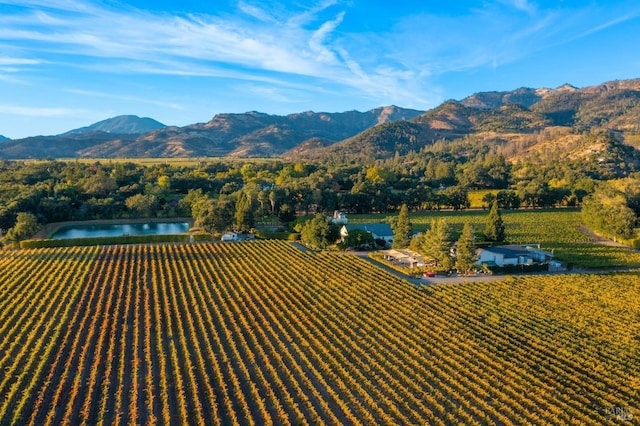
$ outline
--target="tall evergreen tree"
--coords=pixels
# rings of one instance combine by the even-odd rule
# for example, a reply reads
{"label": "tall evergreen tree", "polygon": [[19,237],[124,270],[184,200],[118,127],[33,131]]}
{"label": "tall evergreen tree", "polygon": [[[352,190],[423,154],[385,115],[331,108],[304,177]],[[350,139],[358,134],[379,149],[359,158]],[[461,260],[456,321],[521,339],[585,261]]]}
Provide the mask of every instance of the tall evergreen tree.
{"label": "tall evergreen tree", "polygon": [[475,253],[475,249],[473,229],[469,223],[465,223],[460,237],[457,242],[456,258],[455,267],[459,273],[467,274],[471,271],[473,271],[476,265],[477,257]]}
{"label": "tall evergreen tree", "polygon": [[437,267],[447,270],[453,266],[453,260],[450,255],[451,243],[449,226],[444,219],[440,219],[437,221],[433,220],[430,229],[424,233],[422,248],[422,254],[435,261]]}
{"label": "tall evergreen tree", "polygon": [[254,213],[252,204],[250,198],[245,191],[241,191],[238,198],[236,203],[235,220],[235,226],[238,231],[242,232],[249,231],[254,225]]}
{"label": "tall evergreen tree", "polygon": [[413,232],[412,225],[409,219],[409,214],[407,205],[403,204],[393,226],[394,234],[393,248],[398,248],[400,249],[408,247],[410,242],[411,238]]}
{"label": "tall evergreen tree", "polygon": [[488,216],[486,225],[484,231],[485,238],[487,241],[491,241],[495,242],[504,241],[505,237],[505,226],[498,207],[498,202],[496,198],[493,202],[491,209]]}

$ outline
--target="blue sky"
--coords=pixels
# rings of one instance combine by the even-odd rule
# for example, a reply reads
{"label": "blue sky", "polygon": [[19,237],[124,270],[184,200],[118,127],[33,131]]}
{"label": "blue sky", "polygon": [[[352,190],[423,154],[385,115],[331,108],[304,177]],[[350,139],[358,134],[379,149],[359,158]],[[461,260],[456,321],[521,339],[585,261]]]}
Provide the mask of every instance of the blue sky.
{"label": "blue sky", "polygon": [[120,2],[105,0],[0,0],[0,134],[13,138],[42,134],[56,134],[118,115],[129,114],[151,117],[171,126],[209,121],[215,113],[257,111],[282,115],[309,110],[331,112],[370,109],[391,104],[425,111],[449,99],[461,99],[478,91],[511,90],[520,87],[556,87],[568,82],[580,88],[615,79],[640,78],[640,3],[634,0],[572,1],[496,0],[492,1],[334,0],[265,2],[253,0],[165,0]]}

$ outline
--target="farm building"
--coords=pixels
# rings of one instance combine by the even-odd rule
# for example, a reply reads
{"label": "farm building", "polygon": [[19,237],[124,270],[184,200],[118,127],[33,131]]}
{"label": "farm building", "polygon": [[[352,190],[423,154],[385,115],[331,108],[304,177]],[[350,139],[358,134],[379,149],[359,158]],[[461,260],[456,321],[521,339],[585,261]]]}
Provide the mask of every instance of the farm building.
{"label": "farm building", "polygon": [[398,265],[410,268],[419,267],[426,265],[425,261],[419,254],[409,250],[391,249],[393,250],[385,250],[381,252],[384,259]]}
{"label": "farm building", "polygon": [[379,240],[377,239],[383,240],[390,245],[393,243],[394,234],[389,224],[344,224],[340,230],[340,235],[343,242],[348,235],[350,230],[356,229],[360,229],[371,233],[375,240]]}
{"label": "farm building", "polygon": [[502,246],[493,246],[480,248],[476,251],[478,258],[477,263],[479,266],[484,265],[503,267],[506,265],[529,265],[535,263],[547,262],[553,259],[553,254],[540,249],[539,245],[535,247],[531,245],[504,245]]}

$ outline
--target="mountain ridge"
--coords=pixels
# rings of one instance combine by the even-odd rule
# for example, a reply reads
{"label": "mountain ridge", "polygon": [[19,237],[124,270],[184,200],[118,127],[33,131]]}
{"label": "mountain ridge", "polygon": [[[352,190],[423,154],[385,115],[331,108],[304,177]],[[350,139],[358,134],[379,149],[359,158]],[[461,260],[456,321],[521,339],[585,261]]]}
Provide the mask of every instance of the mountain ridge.
{"label": "mountain ridge", "polygon": [[206,123],[198,123],[182,127],[166,126],[138,135],[123,133],[116,134],[103,131],[97,124],[59,135],[35,137],[12,141],[11,145],[0,147],[0,158],[22,158],[45,157],[62,158],[171,157],[225,156],[250,157],[278,155],[310,139],[321,138],[330,143],[335,143],[378,124],[394,120],[406,120],[417,116],[423,112],[394,106],[374,108],[366,112],[350,111],[339,113],[330,113],[309,111],[281,116],[252,111],[245,113],[224,113],[216,115]]}
{"label": "mountain ridge", "polygon": [[[523,141],[535,139],[541,142],[548,129],[563,128],[562,132],[554,131],[549,134],[557,135],[572,132],[612,133],[619,142],[633,146],[640,146],[640,79],[607,82],[596,86],[580,88],[565,84],[555,89],[542,89],[522,88],[504,92],[478,92],[459,101],[449,100],[411,120],[409,125],[397,122],[384,127],[379,126],[333,145],[298,148],[282,155],[289,160],[341,159],[346,154],[373,159],[384,159],[396,153],[401,155],[427,147],[440,140],[447,141],[471,138],[496,150],[504,145],[510,145],[509,149],[515,151],[518,144],[525,146]],[[513,157],[521,157],[519,153]]]}
{"label": "mountain ridge", "polygon": [[537,152],[531,140],[550,148],[574,139],[559,135],[589,133],[606,133],[628,146],[640,147],[640,79],[611,81],[581,89],[566,83],[554,89],[522,87],[511,91],[478,92],[460,100],[449,100],[428,111],[406,109],[391,105],[361,112],[355,110],[336,113],[306,111],[287,115],[273,115],[256,111],[217,114],[208,121],[180,127],[163,125],[155,121],[157,128],[140,134],[130,133],[131,127],[116,126],[117,121],[136,116],[120,116],[56,136],[41,136],[5,141],[0,148],[0,158],[68,158],[203,157],[214,156],[255,157],[276,156],[295,161],[335,158],[356,158],[384,159],[394,155],[425,149],[436,142],[472,139],[492,150],[502,149],[514,158],[521,158],[524,152]]}
{"label": "mountain ridge", "polygon": [[68,131],[57,136],[65,136],[81,134],[96,131],[100,131],[108,133],[121,134],[142,134],[167,126],[149,117],[139,117],[136,115],[121,115],[97,122],[88,126]]}

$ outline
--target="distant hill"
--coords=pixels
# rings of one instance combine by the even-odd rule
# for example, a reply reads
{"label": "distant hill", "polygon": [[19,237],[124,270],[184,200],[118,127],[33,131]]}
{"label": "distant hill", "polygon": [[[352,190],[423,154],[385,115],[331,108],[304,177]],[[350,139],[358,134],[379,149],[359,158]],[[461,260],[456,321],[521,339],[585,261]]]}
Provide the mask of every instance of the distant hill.
{"label": "distant hill", "polygon": [[2,135],[0,135],[0,142],[4,142],[10,140],[10,139]]}
{"label": "distant hill", "polygon": [[[396,155],[428,149],[454,141],[469,141],[500,153],[512,161],[533,157],[539,160],[561,157],[583,157],[613,149],[625,155],[616,157],[622,160],[640,146],[640,79],[609,82],[579,89],[567,83],[554,89],[519,88],[513,91],[477,93],[458,101],[450,100],[426,112],[392,106],[376,108],[366,112],[318,113],[310,111],[282,116],[255,112],[218,114],[208,122],[179,127],[162,125],[154,120],[128,116],[117,117],[57,136],[44,136],[3,142],[0,148],[0,158],[51,158],[180,157],[227,156],[244,157],[277,156],[292,160],[325,160],[384,159]],[[605,135],[606,139],[585,137],[591,135]],[[152,126],[153,130],[143,130],[145,125]]]}
{"label": "distant hill", "polygon": [[143,157],[230,156],[242,157],[277,156],[301,144],[320,139],[329,145],[357,134],[376,125],[396,120],[408,120],[420,115],[421,111],[390,106],[377,108],[366,112],[351,111],[340,113],[316,113],[311,111],[283,116],[265,114],[256,111],[239,114],[218,114],[208,122],[181,127],[167,126],[139,135],[128,134],[125,127],[109,127],[109,134],[101,123],[57,136],[30,138],[14,141],[13,145],[0,148],[0,158],[85,157],[90,158]]}
{"label": "distant hill", "polygon": [[141,118],[135,115],[123,115],[111,118],[93,124],[89,126],[71,130],[59,136],[67,136],[98,131],[116,134],[143,134],[165,127],[165,125],[151,118],[145,117]]}
{"label": "distant hill", "polygon": [[507,92],[485,92],[472,95],[460,101],[451,100],[407,122],[396,122],[374,127],[336,144],[319,146],[298,147],[283,155],[287,158],[294,159],[360,158],[379,159],[388,158],[396,153],[405,154],[410,151],[418,151],[439,141],[451,141],[471,138],[477,142],[499,147],[511,159],[522,159],[528,155],[555,152],[562,156],[581,156],[600,147],[578,143],[583,133],[606,134],[613,137],[612,142],[636,147],[640,145],[640,79],[610,82],[580,89],[567,84],[554,89],[538,89],[522,88]]}
{"label": "distant hill", "polygon": [[[49,158],[53,159],[58,158],[74,158],[81,157],[77,154],[85,149],[114,140],[115,135],[110,133],[96,131],[77,134],[70,134],[66,136],[38,136],[6,141],[0,144],[0,158],[11,159],[23,159],[36,158],[40,159]],[[125,139],[128,135],[121,135]]]}

